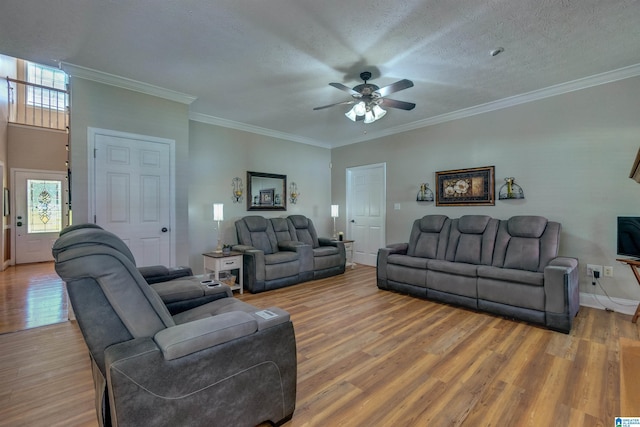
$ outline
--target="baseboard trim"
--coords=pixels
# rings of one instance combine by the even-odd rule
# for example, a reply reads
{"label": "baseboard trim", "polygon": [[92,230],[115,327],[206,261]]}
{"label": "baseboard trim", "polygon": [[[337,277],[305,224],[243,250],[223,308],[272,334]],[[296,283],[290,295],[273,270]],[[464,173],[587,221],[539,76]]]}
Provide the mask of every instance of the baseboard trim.
{"label": "baseboard trim", "polygon": [[580,305],[583,306],[604,310],[608,308],[616,312],[633,316],[634,315],[639,302],[632,300],[612,297],[612,298],[603,295],[581,292],[580,295]]}

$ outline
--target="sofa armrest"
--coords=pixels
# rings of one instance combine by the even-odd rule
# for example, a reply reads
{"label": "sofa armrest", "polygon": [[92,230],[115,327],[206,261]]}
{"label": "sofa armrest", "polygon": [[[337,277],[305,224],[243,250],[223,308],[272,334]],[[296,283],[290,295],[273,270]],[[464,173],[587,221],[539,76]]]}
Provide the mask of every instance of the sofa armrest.
{"label": "sofa armrest", "polygon": [[173,360],[204,349],[244,336],[252,334],[258,330],[258,322],[248,313],[236,311],[232,311],[178,325],[161,330],[154,336],[154,340],[162,352],[166,360]]}
{"label": "sofa armrest", "polygon": [[257,250],[255,247],[246,245],[242,245],[238,244],[240,245],[234,245],[232,248],[233,251],[242,252],[244,253],[246,251],[253,250]]}
{"label": "sofa armrest", "polygon": [[396,243],[392,244],[388,244],[385,249],[389,249],[389,254],[402,254],[406,255],[408,251],[408,243]]}
{"label": "sofa armrest", "polygon": [[567,257],[556,257],[544,268],[545,311],[553,313],[568,313],[572,318],[577,313],[579,305],[578,270],[578,259]]}

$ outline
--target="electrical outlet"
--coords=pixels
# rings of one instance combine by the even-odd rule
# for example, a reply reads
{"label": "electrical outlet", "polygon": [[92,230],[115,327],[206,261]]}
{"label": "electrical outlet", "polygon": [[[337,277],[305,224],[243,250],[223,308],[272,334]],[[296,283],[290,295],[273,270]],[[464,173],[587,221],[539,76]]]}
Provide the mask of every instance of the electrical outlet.
{"label": "electrical outlet", "polygon": [[594,277],[593,271],[598,271],[599,273],[599,277],[603,277],[603,267],[600,265],[591,264],[587,264],[587,277]]}
{"label": "electrical outlet", "polygon": [[613,277],[613,266],[604,266],[604,276],[607,277]]}

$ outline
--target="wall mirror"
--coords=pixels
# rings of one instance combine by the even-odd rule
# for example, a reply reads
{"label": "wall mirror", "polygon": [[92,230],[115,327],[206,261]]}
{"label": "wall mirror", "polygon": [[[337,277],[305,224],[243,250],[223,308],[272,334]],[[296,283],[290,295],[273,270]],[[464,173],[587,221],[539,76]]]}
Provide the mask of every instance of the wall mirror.
{"label": "wall mirror", "polygon": [[272,210],[286,210],[286,200],[287,202],[286,191],[287,186],[286,179],[286,175],[282,175],[247,171],[247,211]]}

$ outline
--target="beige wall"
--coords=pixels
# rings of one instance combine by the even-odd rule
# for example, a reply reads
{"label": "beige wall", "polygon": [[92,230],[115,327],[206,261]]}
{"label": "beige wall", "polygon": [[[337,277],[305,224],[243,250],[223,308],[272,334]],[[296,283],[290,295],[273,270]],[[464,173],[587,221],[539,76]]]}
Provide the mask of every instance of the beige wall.
{"label": "beige wall", "polygon": [[[640,144],[640,78],[636,77],[480,115],[448,122],[376,140],[333,149],[332,194],[334,203],[345,204],[345,171],[348,167],[383,162],[387,163],[387,243],[407,241],[413,220],[428,214],[444,214],[454,218],[467,214],[485,214],[504,219],[523,214],[542,215],[563,224],[560,253],[579,258],[581,291],[590,293],[596,290],[586,276],[585,267],[587,263],[614,266],[614,277],[600,279],[610,296],[627,299],[640,300],[640,289],[628,268],[616,261],[616,216],[621,215],[640,215],[640,186],[627,177]],[[484,166],[494,165],[496,173],[496,194],[505,177],[514,176],[524,190],[526,199],[521,201],[497,201],[493,207],[436,207],[434,203],[416,203],[415,199],[419,183],[428,182],[434,188],[435,171]],[[340,228],[345,228],[346,217],[340,217]],[[393,210],[396,203],[400,204],[401,210]],[[603,295],[600,299],[607,304],[607,298]]]}
{"label": "beige wall", "polygon": [[7,162],[10,168],[16,168],[40,170],[50,170],[66,172],[67,151],[66,147],[68,140],[67,132],[44,129],[11,124],[8,128],[8,149]]}
{"label": "beige wall", "polygon": [[[213,250],[217,243],[217,232],[212,213],[212,203],[217,202],[224,203],[224,220],[221,224],[221,240],[226,243],[237,243],[234,222],[245,215],[260,215],[266,217],[284,217],[294,214],[302,214],[312,219],[320,235],[328,236],[330,223],[330,150],[194,121],[190,121],[190,133],[189,240],[190,254],[190,264],[197,273],[202,271],[202,253]],[[287,211],[246,211],[246,194],[242,203],[232,203],[232,178],[240,177],[246,190],[246,171],[282,174],[287,175],[287,183],[296,182],[301,195],[296,205],[287,202]]]}
{"label": "beige wall", "polygon": [[176,240],[176,264],[186,264],[188,257],[188,235],[189,231],[188,216],[189,167],[188,162],[189,143],[188,118],[188,105],[71,76],[70,80],[71,102],[71,135],[72,203],[74,223],[87,222],[89,215],[87,177],[88,165],[87,140],[89,127],[146,135],[175,140],[176,190],[176,228],[173,233]]}

